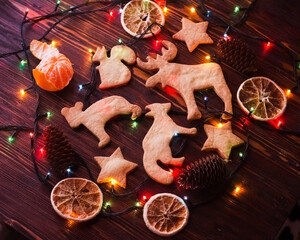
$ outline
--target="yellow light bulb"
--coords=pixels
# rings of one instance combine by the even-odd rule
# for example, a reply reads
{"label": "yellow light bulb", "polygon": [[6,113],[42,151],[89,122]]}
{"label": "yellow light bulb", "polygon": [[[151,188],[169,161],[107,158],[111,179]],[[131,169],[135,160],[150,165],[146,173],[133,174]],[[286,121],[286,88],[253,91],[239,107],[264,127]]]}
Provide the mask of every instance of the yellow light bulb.
{"label": "yellow light bulb", "polygon": [[169,10],[168,9],[167,7],[164,7],[163,10],[165,13]]}
{"label": "yellow light bulb", "polygon": [[114,185],[118,182],[117,181],[113,179],[111,179],[111,184]]}
{"label": "yellow light bulb", "polygon": [[242,185],[236,185],[232,193],[235,197],[236,195],[236,197],[245,192],[245,190]]}
{"label": "yellow light bulb", "polygon": [[56,43],[55,41],[52,41],[51,44],[52,47],[55,47]]}
{"label": "yellow light bulb", "polygon": [[289,89],[286,91],[286,95],[289,96],[291,92],[291,90]]}
{"label": "yellow light bulb", "polygon": [[193,13],[195,12],[195,8],[193,7],[189,10]]}
{"label": "yellow light bulb", "polygon": [[209,54],[208,56],[207,54],[206,59],[209,60],[210,58]]}
{"label": "yellow light bulb", "polygon": [[218,128],[220,128],[224,125],[221,123],[220,123],[218,124]]}
{"label": "yellow light bulb", "polygon": [[23,90],[20,90],[21,96],[24,96],[25,94],[25,90],[21,89]]}

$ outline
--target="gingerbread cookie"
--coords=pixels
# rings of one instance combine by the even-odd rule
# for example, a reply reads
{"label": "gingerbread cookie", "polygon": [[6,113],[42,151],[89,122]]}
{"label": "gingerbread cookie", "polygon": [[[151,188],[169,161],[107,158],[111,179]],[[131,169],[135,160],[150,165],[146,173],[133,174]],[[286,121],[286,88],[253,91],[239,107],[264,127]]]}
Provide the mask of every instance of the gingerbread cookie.
{"label": "gingerbread cookie", "polygon": [[98,177],[97,182],[100,183],[115,181],[115,183],[124,188],[126,188],[126,175],[139,165],[137,165],[137,164],[124,159],[123,155],[121,151],[120,147],[109,157],[96,156],[94,158],[98,163],[101,168],[101,170]]}
{"label": "gingerbread cookie", "polygon": [[106,122],[115,116],[122,114],[128,114],[132,113],[131,117],[134,121],[142,112],[140,107],[132,104],[122,97],[118,96],[111,96],[100,100],[93,104],[88,108],[84,111],[82,111],[83,106],[83,102],[77,102],[74,107],[68,108],[66,107],[61,110],[61,114],[65,117],[68,122],[71,128],[75,128],[82,124],[86,126],[100,141],[98,145],[100,148],[106,146],[110,141],[110,137],[106,132],[104,128]]}
{"label": "gingerbread cookie", "polygon": [[196,104],[194,95],[194,91],[209,88],[213,88],[216,93],[222,100],[225,106],[225,111],[232,113],[231,93],[224,78],[222,70],[219,64],[215,63],[209,63],[194,65],[187,65],[175,63],[171,63],[167,62],[174,59],[177,53],[177,49],[175,45],[168,41],[162,41],[162,44],[168,49],[162,48],[162,55],[157,55],[156,58],[147,57],[147,62],[144,62],[137,58],[137,62],[138,66],[146,70],[159,70],[156,74],[147,79],[146,84],[147,87],[153,87],[160,82],[164,88],[167,85],[176,90],[183,98],[187,106],[187,110],[188,114],[187,119],[189,120],[201,118],[201,114]]}
{"label": "gingerbread cookie", "polygon": [[204,129],[208,137],[204,144],[202,148],[202,150],[215,150],[219,153],[222,158],[227,159],[229,158],[231,150],[231,148],[239,145],[243,143],[244,141],[232,133],[231,122],[228,122],[221,127],[217,127],[210,125],[204,125]]}
{"label": "gingerbread cookie", "polygon": [[172,36],[173,38],[178,40],[185,41],[188,48],[191,53],[199,44],[211,44],[214,42],[213,41],[206,32],[208,26],[208,22],[203,22],[195,23],[186,18],[182,18],[182,30],[181,30]]}
{"label": "gingerbread cookie", "polygon": [[145,170],[150,177],[154,180],[160,183],[165,184],[169,184],[173,182],[173,176],[167,171],[163,169],[158,165],[157,161],[160,160],[164,164],[169,165],[180,166],[184,160],[184,157],[178,158],[173,158],[171,150],[169,145],[172,138],[174,134],[196,134],[197,131],[196,128],[185,128],[177,125],[167,114],[171,107],[171,103],[161,104],[157,103],[146,106],[146,110],[151,110],[145,115],[154,118],[153,124],[144,138],[142,143],[144,152],[143,158],[143,162]]}
{"label": "gingerbread cookie", "polygon": [[92,60],[94,62],[100,62],[100,65],[95,69],[99,70],[101,80],[100,89],[104,89],[108,88],[117,87],[125,84],[129,82],[131,78],[131,73],[127,66],[126,66],[121,62],[122,60],[129,64],[134,64],[136,60],[136,56],[134,51],[130,48],[126,46],[122,45],[117,45],[112,48],[110,56],[108,59],[105,47],[98,47],[94,56]]}

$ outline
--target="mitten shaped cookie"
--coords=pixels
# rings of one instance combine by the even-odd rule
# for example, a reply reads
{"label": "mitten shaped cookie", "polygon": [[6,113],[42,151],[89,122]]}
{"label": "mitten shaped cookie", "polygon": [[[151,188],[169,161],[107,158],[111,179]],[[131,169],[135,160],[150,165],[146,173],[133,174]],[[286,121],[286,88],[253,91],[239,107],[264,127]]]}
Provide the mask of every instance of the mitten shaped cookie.
{"label": "mitten shaped cookie", "polygon": [[136,60],[136,55],[134,51],[130,48],[126,46],[122,45],[116,45],[111,50],[110,57],[107,57],[107,55],[105,47],[98,47],[94,56],[92,60],[94,62],[100,62],[100,65],[95,69],[99,70],[101,80],[100,89],[103,89],[115,87],[126,84],[130,81],[131,77],[131,73],[127,66],[126,66],[121,62],[122,60],[128,64],[134,64]]}
{"label": "mitten shaped cookie", "polygon": [[140,107],[132,104],[122,97],[118,96],[111,96],[100,100],[93,104],[84,111],[82,111],[83,106],[83,102],[77,102],[74,107],[68,108],[66,107],[61,110],[61,114],[65,117],[68,122],[71,128],[75,128],[82,124],[86,126],[100,141],[98,145],[101,148],[108,144],[110,141],[110,137],[106,132],[104,127],[107,121],[116,116],[122,114],[128,114],[132,113],[131,117],[134,121],[142,112]]}
{"label": "mitten shaped cookie", "polygon": [[177,125],[167,114],[171,107],[171,103],[161,104],[156,103],[146,106],[146,110],[151,111],[145,114],[147,116],[155,118],[153,124],[144,138],[142,143],[144,152],[143,158],[143,162],[145,170],[150,177],[154,180],[160,183],[165,184],[169,184],[173,182],[173,176],[167,171],[163,169],[158,165],[157,161],[160,160],[164,164],[169,165],[180,166],[184,160],[184,157],[178,158],[173,158],[172,155],[171,149],[169,145],[172,138],[174,134],[196,134],[197,130],[196,128],[185,128]]}

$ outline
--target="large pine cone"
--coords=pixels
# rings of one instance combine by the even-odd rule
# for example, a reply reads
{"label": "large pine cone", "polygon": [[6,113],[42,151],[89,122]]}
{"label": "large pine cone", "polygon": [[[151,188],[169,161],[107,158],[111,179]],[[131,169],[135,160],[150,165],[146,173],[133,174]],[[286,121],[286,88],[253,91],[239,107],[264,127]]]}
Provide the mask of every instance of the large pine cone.
{"label": "large pine cone", "polygon": [[208,156],[204,157],[186,166],[186,167],[179,175],[177,180],[179,187],[187,189],[192,189],[205,188],[219,181],[224,178],[227,172],[226,167],[226,163],[219,155],[215,154]]}
{"label": "large pine cone", "polygon": [[53,126],[48,126],[44,131],[43,136],[43,140],[44,148],[46,152],[46,156],[53,170],[54,170],[60,175],[64,175],[68,168],[74,168],[78,166],[78,162],[75,158],[74,152],[68,140],[64,134],[63,131]]}
{"label": "large pine cone", "polygon": [[220,50],[220,55],[223,60],[238,71],[243,73],[256,71],[256,57],[252,50],[243,42],[237,39],[231,38],[233,39],[225,39],[223,38],[218,41],[218,46]]}

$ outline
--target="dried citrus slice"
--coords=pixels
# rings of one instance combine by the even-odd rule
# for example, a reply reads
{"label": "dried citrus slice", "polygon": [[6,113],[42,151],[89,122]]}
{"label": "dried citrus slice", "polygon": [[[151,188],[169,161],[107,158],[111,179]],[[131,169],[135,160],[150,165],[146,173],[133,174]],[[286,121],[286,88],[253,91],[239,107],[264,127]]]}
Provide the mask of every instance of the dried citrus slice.
{"label": "dried citrus slice", "polygon": [[51,56],[58,54],[59,54],[59,52],[57,48],[51,46],[46,43],[36,40],[32,40],[32,41],[30,44],[30,50],[34,56],[40,60],[41,60],[46,57]]}
{"label": "dried citrus slice", "polygon": [[147,227],[153,232],[161,236],[171,236],[175,234],[181,230],[187,223],[189,215],[189,211],[184,201],[179,197],[173,194],[167,193],[160,193],[162,194],[157,194],[151,197],[144,207],[143,214],[144,221]]}
{"label": "dried citrus slice", "polygon": [[72,220],[79,221],[86,221],[91,219],[95,217],[100,211],[102,206],[103,196],[102,192],[96,184],[86,179],[80,178],[68,178],[63,180],[56,184],[51,193],[51,203],[54,209],[61,217]]}
{"label": "dried citrus slice", "polygon": [[157,23],[158,25],[155,25],[151,28],[151,31],[148,31],[143,37],[151,37],[153,32],[154,35],[160,32],[160,28],[159,25],[162,25],[164,25],[165,20],[163,12],[159,6],[155,3],[149,0],[133,0],[126,4],[122,12],[121,18],[121,22],[122,26],[126,32],[133,36],[138,37],[142,33],[153,23]]}
{"label": "dried citrus slice", "polygon": [[282,115],[286,108],[287,102],[285,95],[282,89],[273,81],[267,78],[263,77],[253,77],[243,82],[240,86],[237,93],[237,99],[240,106],[247,114],[252,110],[252,116],[256,119],[262,121],[268,121],[277,118]]}

